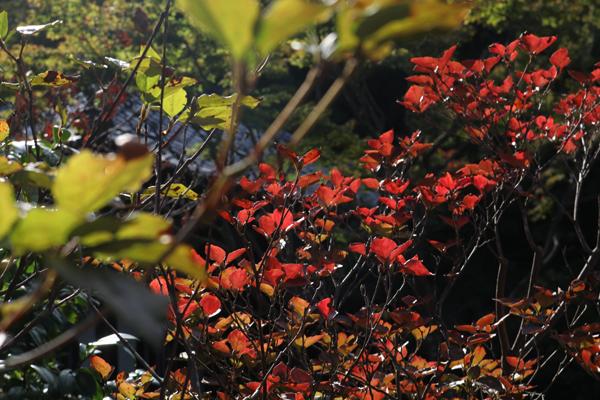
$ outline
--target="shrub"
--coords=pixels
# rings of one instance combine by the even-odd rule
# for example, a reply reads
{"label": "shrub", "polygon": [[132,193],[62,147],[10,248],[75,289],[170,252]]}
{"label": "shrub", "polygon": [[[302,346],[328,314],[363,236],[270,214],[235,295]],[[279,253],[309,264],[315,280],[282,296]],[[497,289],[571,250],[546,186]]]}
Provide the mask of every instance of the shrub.
{"label": "shrub", "polygon": [[[600,257],[598,226],[585,222],[584,199],[598,194],[591,178],[597,150],[598,68],[588,75],[567,71],[581,85],[577,92],[559,99],[551,112],[547,103],[557,79],[570,62],[565,48],[550,55],[548,69],[535,68],[539,55],[557,39],[526,34],[506,46],[496,43],[489,47],[493,56],[483,60],[452,61],[455,46],[439,57],[412,58],[416,73],[401,105],[440,126],[440,136],[427,144],[419,131],[401,137],[390,130],[369,141],[365,156],[358,161],[372,176],[364,179],[318,170],[321,149],[298,155],[293,151],[365,59],[379,60],[389,52],[392,40],[429,28],[449,28],[463,14],[464,8],[435,1],[408,3],[381,2],[379,10],[365,9],[362,4],[325,6],[296,0],[277,0],[264,12],[254,0],[182,1],[192,19],[230,49],[235,90],[234,96],[203,95],[188,102],[186,90],[196,79],[175,76],[165,63],[167,40],[161,55],[150,47],[160,27],[168,29],[169,1],[141,55],[128,62],[112,59],[119,67],[114,79],[101,86],[102,108],[78,151],[63,144],[70,118],[60,98],[55,101],[58,125],[40,137],[34,86],[69,86],[78,78],[50,70],[29,79],[22,59],[7,48],[6,13],[0,14],[1,45],[18,67],[17,83],[5,84],[18,90],[10,119],[0,125],[7,156],[0,159],[0,174],[10,178],[0,183],[1,233],[5,257],[0,350],[8,397],[78,395],[94,398],[274,398],[506,398],[540,397],[573,360],[592,377],[598,378],[598,274],[593,272]],[[318,55],[326,58],[311,69],[304,84],[250,152],[240,161],[231,156],[242,109],[257,107],[261,100],[248,95],[270,50],[313,20],[325,20],[336,13],[339,35],[337,48],[322,43]],[[117,153],[100,156],[89,150],[134,78],[143,101],[138,134],[153,107],[161,111],[157,147],[152,153],[136,139],[119,138]],[[82,347],[81,362],[89,359],[91,367],[63,371],[49,354],[99,320],[107,324],[146,370],[137,375],[113,374],[114,368],[95,353],[98,343]],[[276,145],[278,162],[260,162],[265,150],[328,64],[346,58],[345,69],[286,145]],[[142,338],[157,347],[167,345],[169,355],[165,372],[152,369],[105,317],[101,304],[132,322]],[[217,129],[226,131],[216,159],[214,176],[202,196],[177,179],[201,153]],[[212,130],[203,144],[168,177],[163,173],[162,150],[191,123]],[[431,155],[447,135],[467,145],[445,172],[424,171],[421,159]],[[531,260],[525,272],[511,269],[505,224],[522,230]],[[559,235],[560,219],[549,232],[549,247],[533,231],[546,201],[568,222],[569,233]],[[446,305],[481,289],[484,311],[470,322]],[[198,202],[179,227],[163,216],[167,200],[173,211],[182,201]],[[557,269],[553,257],[562,240],[571,248],[562,257],[571,277]],[[208,240],[191,245],[186,241],[199,225],[209,226]],[[506,287],[512,276],[526,283],[511,296]],[[569,175],[573,189],[565,191],[552,175]],[[219,246],[212,230],[228,229],[227,245]],[[48,26],[16,28],[25,39]],[[497,275],[492,286],[467,280],[474,270],[478,280]],[[125,71],[131,71],[123,83],[117,78]],[[98,65],[81,61],[94,72]]]}

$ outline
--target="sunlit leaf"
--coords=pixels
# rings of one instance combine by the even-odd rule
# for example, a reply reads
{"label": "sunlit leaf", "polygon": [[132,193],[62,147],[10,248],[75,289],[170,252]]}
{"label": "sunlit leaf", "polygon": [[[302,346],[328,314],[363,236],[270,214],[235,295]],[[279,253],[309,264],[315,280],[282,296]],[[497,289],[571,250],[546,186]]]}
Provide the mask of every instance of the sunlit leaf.
{"label": "sunlit leaf", "polygon": [[5,235],[8,234],[11,228],[18,218],[18,211],[15,206],[14,195],[14,191],[12,187],[9,183],[0,181],[0,239],[4,238]]}
{"label": "sunlit leaf", "polygon": [[8,125],[5,120],[0,119],[0,141],[2,141],[8,136],[10,129]]}
{"label": "sunlit leaf", "polygon": [[137,191],[141,186],[151,175],[154,158],[150,153],[128,160],[122,155],[109,154],[104,156],[94,156],[90,150],[85,150],[70,158],[65,166],[58,171],[52,190],[57,204],[75,213],[83,214],[99,209],[108,203],[123,190],[132,191]]}
{"label": "sunlit leaf", "polygon": [[391,50],[394,40],[412,37],[419,34],[435,30],[446,30],[451,29],[461,23],[468,10],[468,6],[464,4],[449,4],[441,0],[431,0],[398,2],[390,0],[375,0],[367,6],[360,2],[341,10],[336,18],[339,48],[339,54],[350,51],[354,51],[360,45],[362,53],[374,60],[379,60],[386,56]]}
{"label": "sunlit leaf", "polygon": [[42,86],[60,86],[71,83],[78,82],[80,78],[79,76],[70,75],[66,75],[61,72],[57,71],[47,71],[36,76],[30,81],[30,85],[33,86],[41,85]]}
{"label": "sunlit leaf", "polygon": [[9,160],[6,157],[0,156],[0,176],[7,176],[15,173],[22,170],[22,167],[18,162]]}
{"label": "sunlit leaf", "polygon": [[[226,97],[222,97],[215,94],[203,95],[198,98],[197,103],[199,111],[190,117],[189,109],[185,111],[179,116],[178,121],[185,122],[191,117],[191,122],[195,123],[201,126],[205,129],[210,129],[214,128],[226,130],[230,129],[233,108],[232,107],[237,98],[237,94]],[[262,99],[255,98],[251,96],[246,96],[241,100],[241,104],[250,108],[255,108]]]}
{"label": "sunlit leaf", "polygon": [[183,88],[174,93],[170,96],[163,99],[163,111],[171,117],[173,117],[182,111],[185,107],[187,103],[187,93]]}
{"label": "sunlit leaf", "polygon": [[[193,85],[197,83],[199,80],[187,77],[181,77],[179,78],[173,78],[165,85],[163,97],[165,99],[178,92],[185,87]],[[147,89],[142,89],[140,86],[140,90],[147,91],[144,96],[144,100],[149,103],[154,102],[160,101],[161,91],[161,87],[157,85],[160,76],[157,76],[155,83],[151,85],[148,83]]]}
{"label": "sunlit leaf", "polygon": [[[197,193],[188,188],[182,184],[177,183],[175,184],[171,184],[168,188],[168,192],[166,186],[161,192],[161,196],[167,196],[173,198],[179,198],[179,196],[183,195],[183,198],[194,200],[196,200],[200,197]],[[153,186],[145,190],[140,199],[144,199],[155,193],[155,187]]]}
{"label": "sunlit leaf", "polygon": [[254,41],[254,33],[256,20],[258,19],[260,8],[259,0],[183,0],[178,2],[178,5],[182,10],[196,25],[205,30],[228,47],[231,53],[234,58],[240,60],[244,57]]}
{"label": "sunlit leaf", "polygon": [[34,208],[27,213],[26,217],[20,220],[13,229],[9,237],[15,253],[22,254],[28,251],[40,251],[45,250],[53,246],[59,246],[66,243],[70,232],[80,221],[81,217],[66,210],[50,210],[39,208]]}
{"label": "sunlit leaf", "polygon": [[136,389],[134,385],[130,383],[125,381],[126,382],[121,382],[117,388],[120,394],[124,396],[126,398],[131,400],[135,399]]}
{"label": "sunlit leaf", "polygon": [[112,371],[113,371],[113,367],[110,366],[105,360],[98,356],[92,356],[90,359],[90,363],[93,369],[97,371],[104,378],[102,379],[107,379]]}
{"label": "sunlit leaf", "polygon": [[275,0],[270,3],[268,7],[264,10],[260,20],[256,40],[256,46],[260,54],[264,56],[268,54],[276,48],[278,44],[289,38],[311,23],[317,22],[321,23],[326,21],[330,16],[330,8],[303,0]]}
{"label": "sunlit leaf", "polygon": [[87,69],[91,67],[99,68],[103,69],[109,67],[107,66],[108,65],[95,63],[91,61],[85,61],[75,58],[71,53],[68,58],[78,64]]}
{"label": "sunlit leaf", "polygon": [[38,25],[20,26],[16,28],[16,31],[19,32],[24,35],[31,35],[39,32],[49,27],[63,22],[59,20],[54,21],[54,22],[43,25]]}
{"label": "sunlit leaf", "polygon": [[106,60],[114,64],[123,69],[125,69],[129,67],[130,65],[131,64],[122,60],[117,59],[110,57],[105,57]]}

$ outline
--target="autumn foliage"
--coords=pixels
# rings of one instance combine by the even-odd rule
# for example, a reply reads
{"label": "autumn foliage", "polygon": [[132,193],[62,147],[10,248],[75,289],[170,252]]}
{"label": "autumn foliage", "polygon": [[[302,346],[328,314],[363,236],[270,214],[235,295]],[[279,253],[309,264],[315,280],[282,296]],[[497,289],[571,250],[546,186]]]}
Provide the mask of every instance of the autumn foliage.
{"label": "autumn foliage", "polygon": [[[97,292],[110,309],[120,309],[103,277],[110,276],[126,288],[145,286],[138,302],[156,304],[164,335],[156,341],[169,352],[165,372],[143,363],[144,373],[133,376],[118,371],[95,352],[98,343],[82,353],[95,398],[104,394],[120,399],[363,399],[523,399],[544,394],[569,363],[598,379],[600,375],[600,323],[598,318],[600,226],[590,230],[581,209],[583,194],[598,196],[591,168],[600,154],[597,125],[600,118],[600,62],[589,75],[567,69],[570,61],[565,47],[548,54],[557,38],[525,34],[507,45],[492,43],[488,59],[453,61],[456,45],[439,57],[412,58],[415,74],[407,79],[410,85],[399,104],[439,130],[439,137],[446,132],[469,149],[437,171],[424,170],[422,159],[436,152],[438,139],[422,132],[387,132],[365,142],[365,155],[357,161],[366,171],[363,177],[345,176],[339,169],[321,170],[319,149],[297,154],[293,144],[277,144],[275,155],[265,160],[260,143],[233,173],[225,138],[214,172],[202,196],[179,182],[161,180],[161,152],[181,131],[175,124],[197,124],[207,129],[228,131],[232,139],[242,104],[252,110],[261,100],[250,96],[202,95],[188,105],[186,88],[197,81],[183,76],[164,83],[170,72],[150,45],[123,68],[135,76],[144,103],[139,131],[151,107],[159,107],[169,122],[156,147],[158,164],[152,152],[136,140],[121,143],[117,154],[99,156],[85,149],[52,168],[41,165],[38,139],[21,160],[0,157],[0,186],[0,202],[6,222],[0,224],[0,237],[10,255],[4,270],[21,272],[38,255],[48,268],[39,292],[52,297],[59,278],[76,287],[91,284],[86,300],[97,319],[109,324],[91,292]],[[548,253],[540,238],[531,233],[531,210],[545,200],[569,223],[571,253],[562,253],[570,278],[546,278]],[[0,119],[0,139],[18,141],[28,134],[18,119],[32,104],[32,85],[65,86],[77,80],[54,70],[16,84],[16,110],[7,123]],[[473,290],[462,282],[472,269],[482,276],[498,275],[485,298],[487,310],[471,320],[445,306],[461,292]],[[83,144],[92,143],[123,102],[124,87],[115,80],[98,94],[103,100],[102,111],[93,124],[80,118]],[[526,240],[527,274],[511,269],[502,227],[516,218]],[[3,310],[1,350],[7,337],[29,329],[15,326],[42,295]],[[160,215],[165,198],[199,203],[176,224]],[[378,42],[364,28],[356,33],[366,45],[366,57],[377,60],[388,52],[389,38]],[[60,124],[44,135],[63,151],[63,129],[70,116],[57,101]],[[570,177],[574,189],[558,194],[549,181],[548,172],[562,171]],[[554,89],[566,73],[575,92],[558,97]],[[208,229],[208,239],[196,244],[188,238],[198,226]],[[8,371],[31,365],[10,356],[0,369]],[[519,290],[506,290],[511,274],[527,277]],[[136,30],[148,33],[147,16],[136,10]],[[210,234],[221,226],[232,235],[223,242]],[[235,47],[232,55],[248,63],[248,49]],[[269,13],[262,15],[257,29],[270,29]],[[259,52],[276,45],[264,40],[255,46]],[[563,361],[547,363],[558,351]],[[14,198],[32,203],[20,209]],[[219,39],[227,44],[232,38],[224,32]],[[115,196],[129,200],[126,206],[116,201]],[[319,18],[331,10],[317,8]],[[300,128],[293,138],[305,135]],[[154,186],[145,183],[154,176]]]}

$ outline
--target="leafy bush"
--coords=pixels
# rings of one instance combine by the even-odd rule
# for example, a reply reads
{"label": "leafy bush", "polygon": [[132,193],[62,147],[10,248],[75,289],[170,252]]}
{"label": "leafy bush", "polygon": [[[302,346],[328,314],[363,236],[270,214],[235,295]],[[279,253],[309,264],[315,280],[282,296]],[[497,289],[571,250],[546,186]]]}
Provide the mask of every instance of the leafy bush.
{"label": "leafy bush", "polygon": [[[0,14],[0,46],[14,64],[15,78],[2,84],[16,93],[7,121],[0,121],[3,155],[0,159],[0,234],[3,256],[0,354],[4,398],[52,398],[76,395],[88,398],[323,398],[540,398],[573,361],[596,380],[599,373],[598,273],[600,229],[585,202],[598,197],[593,167],[598,154],[599,68],[587,75],[568,70],[579,90],[560,99],[551,110],[547,103],[555,83],[570,61],[566,48],[556,50],[543,70],[537,57],[557,39],[526,34],[507,45],[492,44],[489,59],[452,61],[456,46],[439,57],[412,58],[416,74],[400,104],[440,129],[438,138],[426,144],[419,131],[402,137],[389,130],[371,141],[359,162],[372,177],[358,178],[318,169],[321,149],[298,155],[293,151],[364,62],[381,60],[390,52],[394,40],[457,25],[466,8],[434,0],[415,2],[376,1],[373,5],[276,0],[263,10],[257,0],[194,0],[177,4],[197,25],[229,49],[234,95],[227,97],[214,94],[187,98],[196,79],[179,75],[167,65],[170,0],[138,56],[129,61],[109,58],[118,69],[112,79],[96,73],[106,65],[77,59],[98,81],[98,114],[92,122],[76,124],[82,113],[70,108],[65,94],[80,78],[52,70],[29,76],[22,54],[30,37],[57,24],[18,27],[9,32],[6,11]],[[335,30],[312,49],[316,61],[302,86],[242,160],[232,157],[243,113],[259,112],[261,99],[249,95],[271,53],[281,43],[315,21],[325,24],[334,17]],[[263,154],[324,71],[336,62],[344,62],[343,71],[285,144],[277,144],[277,162],[264,163]],[[136,135],[116,139],[116,152],[100,155],[89,149],[101,140],[105,128],[134,81],[142,104]],[[169,354],[165,371],[153,369],[105,317],[107,309],[129,321],[138,336],[156,348],[166,345]],[[52,353],[99,321],[110,326],[116,337],[82,346],[76,369],[64,369]],[[182,176],[219,131],[225,132],[217,150],[214,175],[200,194]],[[163,150],[193,124],[210,131],[203,144],[167,173]],[[97,347],[118,341],[136,357],[143,372],[114,374],[114,367],[98,355]],[[448,136],[463,144],[461,156],[447,155],[448,171],[429,171],[425,162]],[[511,239],[505,226],[524,235],[528,259],[511,267]],[[467,290],[483,303],[474,316],[448,311]],[[155,109],[160,113],[156,147],[149,151],[146,120]],[[544,218],[543,207],[557,210],[547,239],[531,229]],[[209,230],[206,239],[197,244],[191,238],[198,228]],[[174,222],[168,215],[188,203],[184,217]],[[151,47],[163,29],[162,55]],[[16,35],[22,36],[18,52],[6,44]],[[554,258],[562,243],[569,246],[558,263]],[[565,188],[555,175],[570,176],[570,187]],[[512,279],[525,282],[521,288],[507,289]]]}

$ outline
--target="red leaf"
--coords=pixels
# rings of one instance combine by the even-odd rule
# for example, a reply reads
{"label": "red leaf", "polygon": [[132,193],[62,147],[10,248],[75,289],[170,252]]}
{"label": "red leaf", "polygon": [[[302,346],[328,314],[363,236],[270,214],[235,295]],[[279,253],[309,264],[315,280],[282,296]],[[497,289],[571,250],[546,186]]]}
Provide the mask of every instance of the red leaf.
{"label": "red leaf", "polygon": [[304,166],[308,165],[318,160],[322,154],[322,150],[311,150],[301,157]]}
{"label": "red leaf", "polygon": [[364,255],[366,255],[366,247],[364,243],[353,243],[348,246],[348,247],[351,251]]}
{"label": "red leaf", "polygon": [[248,339],[244,333],[237,329],[233,330],[228,336],[228,341],[233,351],[238,353],[246,349],[248,343]]}
{"label": "red leaf", "polygon": [[215,315],[220,312],[221,308],[221,303],[219,299],[215,295],[208,293],[203,296],[199,303],[201,308],[202,308],[203,312],[206,316],[211,317]]}
{"label": "red leaf", "polygon": [[210,248],[208,244],[205,247],[206,256],[210,259],[220,264],[221,264],[225,261],[226,257],[226,252],[221,248],[215,245],[210,245]]}
{"label": "red leaf", "polygon": [[481,196],[477,196],[470,194],[463,198],[463,202],[468,209],[471,210],[477,205],[481,198]]}
{"label": "red leaf", "polygon": [[430,276],[432,275],[422,263],[417,256],[415,256],[403,265],[402,272],[403,272],[419,276]]}
{"label": "red leaf", "polygon": [[394,131],[392,130],[390,130],[380,135],[379,139],[380,143],[386,143],[390,144],[393,143],[394,135]]}
{"label": "red leaf", "polygon": [[588,77],[581,73],[576,71],[570,70],[568,71],[569,75],[581,83],[587,83],[588,81]]}
{"label": "red leaf", "polygon": [[366,184],[364,185],[372,189],[379,189],[379,182],[377,179],[371,178],[364,178],[366,179],[362,179],[362,183]]}
{"label": "red leaf", "polygon": [[293,279],[297,277],[302,272],[303,268],[303,264],[282,264],[282,269],[285,274],[285,280]]}
{"label": "red leaf", "polygon": [[260,164],[259,165],[259,171],[260,171],[263,176],[264,174],[267,178],[271,177],[274,177],[274,169],[270,166],[266,164],[262,163]]}
{"label": "red leaf", "polygon": [[281,278],[286,274],[281,270],[269,270],[264,272],[264,276],[273,286],[277,286],[279,284],[282,279]]}
{"label": "red leaf", "polygon": [[169,295],[167,284],[167,283],[164,277],[160,277],[160,278],[155,279],[151,282],[149,286],[153,293],[160,295]]}
{"label": "red leaf", "polygon": [[206,261],[193,249],[191,249],[190,253],[193,261],[198,265],[202,267],[205,267],[206,265]]}
{"label": "red leaf", "polygon": [[385,237],[381,237],[383,238],[378,238],[373,241],[370,247],[371,251],[383,258],[387,259],[390,255],[398,246],[395,241]]}
{"label": "red leaf", "polygon": [[298,158],[296,154],[282,145],[276,144],[277,149],[282,155],[290,160],[295,166],[296,168],[298,165]]}
{"label": "red leaf", "polygon": [[441,185],[449,190],[453,190],[456,186],[457,185],[457,181],[453,179],[449,173],[446,173],[445,177],[440,178],[438,182]]}
{"label": "red leaf", "polygon": [[245,270],[241,269],[237,269],[236,271],[232,273],[229,277],[229,281],[231,282],[231,287],[238,290],[242,289],[244,286],[250,282],[250,279],[247,272]]}
{"label": "red leaf", "polygon": [[562,48],[558,50],[550,57],[550,63],[557,68],[562,71],[563,68],[568,65],[571,61],[571,60],[568,56],[568,51],[566,48]]}
{"label": "red leaf", "polygon": [[234,260],[239,257],[246,252],[246,249],[242,248],[234,251],[230,253],[229,254],[226,259],[225,264],[227,265],[231,263]]}
{"label": "red leaf", "polygon": [[333,318],[337,315],[337,311],[330,307],[331,300],[332,299],[328,298],[317,303],[317,307],[319,311],[323,314],[326,319],[329,320]]}

